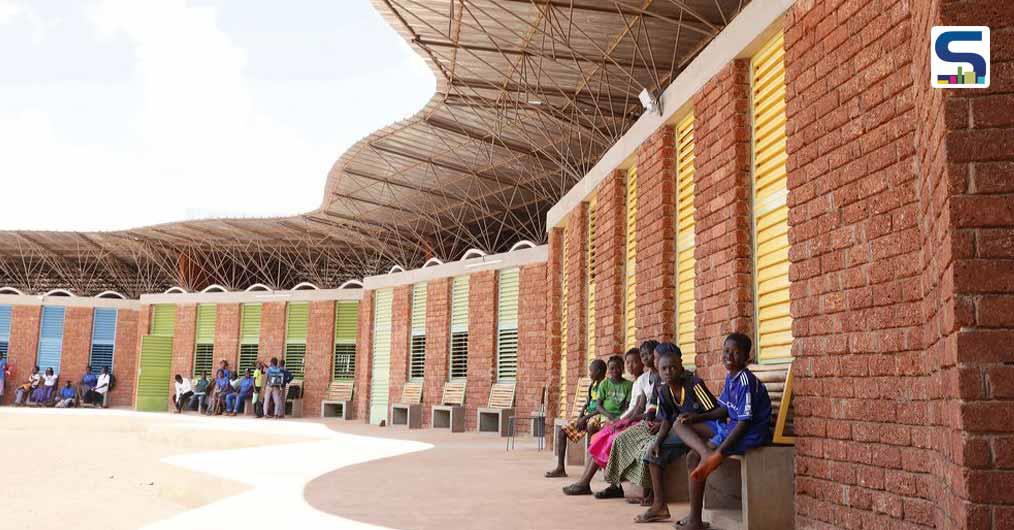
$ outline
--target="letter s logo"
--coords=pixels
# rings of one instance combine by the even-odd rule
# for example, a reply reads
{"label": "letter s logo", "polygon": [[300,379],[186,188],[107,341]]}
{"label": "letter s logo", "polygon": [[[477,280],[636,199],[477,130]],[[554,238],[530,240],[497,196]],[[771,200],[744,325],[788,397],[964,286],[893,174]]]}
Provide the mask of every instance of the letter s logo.
{"label": "letter s logo", "polygon": [[931,29],[931,85],[938,88],[983,88],[989,86],[989,27],[953,26],[938,26]]}
{"label": "letter s logo", "polygon": [[985,58],[976,53],[951,52],[949,45],[955,41],[969,41],[982,42],[982,32],[976,31],[950,31],[941,34],[935,44],[935,50],[938,57],[943,60],[950,63],[968,63],[972,65],[973,71],[984,74],[987,69],[987,64]]}

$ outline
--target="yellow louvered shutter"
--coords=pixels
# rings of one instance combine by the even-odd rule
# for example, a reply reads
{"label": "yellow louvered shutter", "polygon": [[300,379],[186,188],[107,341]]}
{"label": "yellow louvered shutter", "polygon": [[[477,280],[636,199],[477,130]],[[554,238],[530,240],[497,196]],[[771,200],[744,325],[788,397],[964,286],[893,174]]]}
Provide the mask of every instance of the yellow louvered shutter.
{"label": "yellow louvered shutter", "polygon": [[151,328],[150,335],[159,336],[173,336],[174,334],[176,315],[176,306],[173,304],[157,304],[152,307]]}
{"label": "yellow louvered shutter", "polygon": [[214,367],[214,340],[217,315],[217,306],[213,304],[199,304],[197,308],[196,323],[196,336],[193,369],[193,373],[195,377],[201,374],[211,374]]}
{"label": "yellow louvered shutter", "polygon": [[567,404],[567,367],[568,335],[568,297],[569,293],[568,254],[568,247],[566,235],[562,239],[562,251],[561,310],[560,347],[560,417],[566,418]]}
{"label": "yellow louvered shutter", "polygon": [[359,301],[337,301],[335,309],[335,319],[334,342],[331,379],[336,380],[353,380],[355,375],[355,356]]}
{"label": "yellow louvered shutter", "polygon": [[518,329],[519,287],[519,269],[515,268],[500,271],[498,287],[498,324],[497,347],[497,382],[516,381],[518,362]]}
{"label": "yellow louvered shutter", "polygon": [[678,122],[676,129],[676,249],[676,332],[677,342],[683,354],[684,365],[691,366],[695,364],[695,270],[694,247],[695,243],[694,196],[695,157],[694,150],[694,116],[691,114]]}
{"label": "yellow louvered shutter", "polygon": [[629,349],[637,346],[636,335],[636,254],[637,229],[636,225],[637,211],[637,172],[636,167],[631,167],[628,173],[626,185],[626,249],[625,272],[625,333],[624,349]]}
{"label": "yellow louvered shutter", "polygon": [[309,303],[305,302],[292,302],[287,304],[287,315],[284,357],[286,364],[286,368],[292,372],[295,378],[302,379],[304,375],[304,368],[306,349],[306,341],[308,329]]}
{"label": "yellow louvered shutter", "polygon": [[246,304],[241,305],[240,336],[239,370],[242,374],[247,368],[251,369],[255,368],[257,359],[259,354],[259,342],[260,334],[262,305],[258,303]]}
{"label": "yellow louvered shutter", "polygon": [[392,331],[392,313],[393,289],[388,288],[375,291],[373,329],[373,347],[371,384],[369,389],[370,397],[370,411],[369,422],[375,425],[387,420],[389,396]]}
{"label": "yellow louvered shutter", "polygon": [[426,318],[428,291],[428,283],[418,283],[413,286],[412,293],[412,300],[409,377],[413,381],[423,381],[425,373]]}
{"label": "yellow louvered shutter", "polygon": [[789,248],[787,216],[785,84],[783,36],[780,32],[751,59],[751,72],[753,134],[754,242],[757,343],[757,357],[760,362],[788,361],[791,357],[791,320],[789,308],[788,252]]}
{"label": "yellow louvered shutter", "polygon": [[587,344],[587,356],[590,361],[596,357],[596,297],[595,264],[596,254],[595,239],[597,200],[594,196],[590,202],[588,213],[587,268],[588,287],[587,298],[587,320],[586,324]]}
{"label": "yellow louvered shutter", "polygon": [[467,378],[469,328],[469,276],[458,276],[453,279],[452,287],[451,314],[450,372],[449,376],[451,380]]}

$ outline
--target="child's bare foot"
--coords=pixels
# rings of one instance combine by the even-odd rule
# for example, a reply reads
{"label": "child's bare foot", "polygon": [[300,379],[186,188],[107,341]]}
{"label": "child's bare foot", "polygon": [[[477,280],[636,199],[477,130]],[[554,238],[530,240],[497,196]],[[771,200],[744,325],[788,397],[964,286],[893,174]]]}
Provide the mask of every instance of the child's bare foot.
{"label": "child's bare foot", "polygon": [[634,520],[635,523],[647,523],[668,521],[671,517],[667,505],[661,509],[656,511],[654,508],[650,508],[643,513],[636,516]]}
{"label": "child's bare foot", "polygon": [[690,475],[692,480],[699,481],[703,481],[716,469],[717,469],[724,459],[724,457],[720,451],[713,451],[701,460],[700,464],[698,465]]}
{"label": "child's bare foot", "polygon": [[545,473],[545,478],[556,478],[567,477],[566,471],[562,468],[556,468],[552,470]]}

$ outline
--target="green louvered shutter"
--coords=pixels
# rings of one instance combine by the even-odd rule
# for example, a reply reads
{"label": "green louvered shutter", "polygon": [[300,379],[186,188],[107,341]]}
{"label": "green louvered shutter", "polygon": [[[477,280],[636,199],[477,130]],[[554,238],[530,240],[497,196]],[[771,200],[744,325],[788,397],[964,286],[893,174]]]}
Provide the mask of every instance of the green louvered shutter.
{"label": "green louvered shutter", "polygon": [[499,272],[498,301],[498,333],[497,356],[497,382],[515,381],[517,376],[518,360],[518,337],[519,269],[511,269]]}
{"label": "green louvered shutter", "polygon": [[101,373],[102,368],[107,368],[112,373],[114,358],[115,337],[116,331],[117,309],[109,308],[95,308],[93,315],[93,324],[91,349],[89,357],[89,364],[94,374]]}
{"label": "green louvered shutter", "polygon": [[374,316],[372,374],[370,389],[370,423],[377,424],[382,420],[386,420],[389,398],[389,385],[391,342],[391,321],[393,290],[389,288],[376,291],[375,301]]}
{"label": "green louvered shutter", "polygon": [[257,359],[259,354],[259,346],[262,306],[258,303],[253,304],[242,304],[241,309],[240,336],[239,370],[242,374],[247,368],[251,369],[255,368]]}
{"label": "green louvered shutter", "polygon": [[8,353],[10,336],[11,318],[12,307],[9,305],[0,305],[0,353],[6,358]]}
{"label": "green louvered shutter", "polygon": [[195,350],[193,368],[193,375],[196,377],[202,374],[208,374],[213,377],[212,371],[214,367],[214,341],[217,316],[217,306],[213,304],[198,304],[197,309]]}
{"label": "green louvered shutter", "polygon": [[163,412],[167,410],[168,404],[172,350],[172,336],[156,336],[150,335],[142,337],[137,388],[136,409],[140,411]]}
{"label": "green louvered shutter", "polygon": [[285,356],[286,368],[291,371],[295,379],[302,379],[304,375],[304,367],[306,348],[306,341],[308,329],[309,302],[295,302],[287,304],[287,316],[286,333]]}
{"label": "green louvered shutter", "polygon": [[454,277],[452,287],[451,314],[450,372],[449,376],[451,380],[467,378],[468,334],[469,314],[468,310],[469,294],[469,276],[464,276]]}
{"label": "green louvered shutter", "polygon": [[334,335],[335,339],[332,375],[332,380],[352,380],[355,376],[356,343],[359,301],[354,301],[336,301]]}
{"label": "green louvered shutter", "polygon": [[174,335],[176,315],[176,306],[172,304],[158,304],[152,307],[151,335],[160,336],[166,336],[170,337]]}
{"label": "green louvered shutter", "polygon": [[423,283],[413,285],[412,296],[412,305],[409,374],[409,380],[418,382],[424,380],[425,370],[426,326],[426,311],[428,292],[428,285]]}

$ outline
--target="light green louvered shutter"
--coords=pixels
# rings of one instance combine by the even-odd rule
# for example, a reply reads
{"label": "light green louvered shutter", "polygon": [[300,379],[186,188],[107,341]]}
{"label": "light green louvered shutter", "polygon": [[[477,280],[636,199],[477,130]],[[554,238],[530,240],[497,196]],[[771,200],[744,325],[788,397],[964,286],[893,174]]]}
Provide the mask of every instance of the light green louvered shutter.
{"label": "light green louvered shutter", "polygon": [[468,332],[468,326],[469,314],[468,310],[469,292],[469,276],[460,276],[453,279],[452,288],[451,313],[450,375],[450,380],[467,378]]}
{"label": "light green louvered shutter", "polygon": [[359,301],[340,301],[336,303],[335,316],[335,328],[334,335],[335,339],[332,375],[332,380],[350,380],[355,378],[355,364],[356,342]]}
{"label": "light green louvered shutter", "polygon": [[157,304],[152,307],[151,335],[160,336],[173,336],[174,334],[176,315],[176,306],[173,304]]}
{"label": "light green louvered shutter", "polygon": [[243,304],[241,307],[240,336],[239,371],[243,374],[247,368],[251,369],[255,368],[257,359],[259,354],[259,346],[262,306],[259,304]]}
{"label": "light green louvered shutter", "polygon": [[382,420],[386,420],[389,398],[389,383],[391,344],[391,319],[393,290],[389,288],[376,291],[374,319],[372,374],[370,389],[370,423],[377,424]]}
{"label": "light green louvered shutter", "polygon": [[150,335],[142,337],[142,342],[139,363],[139,370],[135,408],[140,411],[162,412],[167,411],[170,379],[170,369],[172,354],[172,337],[166,336],[154,336]]}
{"label": "light green louvered shutter", "polygon": [[194,356],[193,373],[195,377],[206,373],[213,377],[212,371],[214,363],[214,341],[217,313],[217,306],[213,304],[199,304],[197,308],[195,352]]}
{"label": "light green louvered shutter", "polygon": [[306,341],[308,329],[309,303],[305,302],[295,302],[287,304],[286,339],[284,356],[287,369],[291,371],[295,379],[302,379],[304,375],[304,368],[306,348]]}
{"label": "light green louvered shutter", "polygon": [[512,269],[499,272],[498,304],[497,381],[516,381],[518,364],[518,337],[519,269]]}
{"label": "light green louvered shutter", "polygon": [[413,285],[412,296],[412,313],[410,347],[409,380],[414,381],[420,381],[424,379],[425,371],[426,320],[426,311],[428,292],[428,287],[426,283],[422,283]]}

